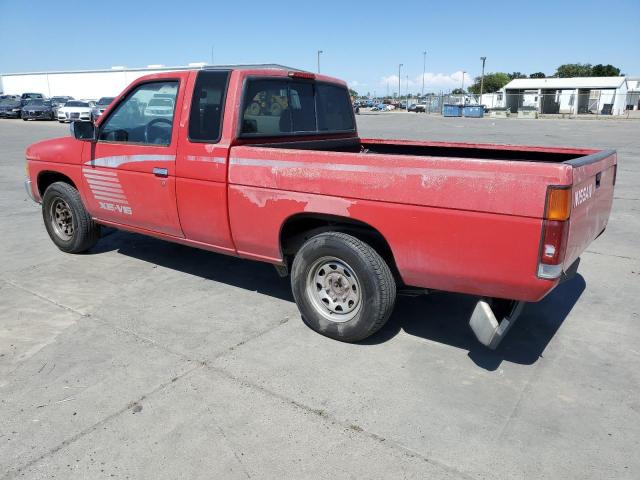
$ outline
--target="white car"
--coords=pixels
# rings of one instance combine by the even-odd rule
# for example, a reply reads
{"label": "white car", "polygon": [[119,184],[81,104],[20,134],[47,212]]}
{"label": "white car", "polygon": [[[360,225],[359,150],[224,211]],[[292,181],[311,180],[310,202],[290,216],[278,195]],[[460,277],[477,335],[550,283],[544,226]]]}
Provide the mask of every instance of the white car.
{"label": "white car", "polygon": [[174,106],[174,101],[172,98],[158,97],[156,96],[150,100],[145,109],[145,115],[151,117],[159,117],[172,118],[173,114]]}
{"label": "white car", "polygon": [[94,101],[70,100],[58,109],[57,118],[59,122],[86,121],[92,121],[92,109],[94,106]]}

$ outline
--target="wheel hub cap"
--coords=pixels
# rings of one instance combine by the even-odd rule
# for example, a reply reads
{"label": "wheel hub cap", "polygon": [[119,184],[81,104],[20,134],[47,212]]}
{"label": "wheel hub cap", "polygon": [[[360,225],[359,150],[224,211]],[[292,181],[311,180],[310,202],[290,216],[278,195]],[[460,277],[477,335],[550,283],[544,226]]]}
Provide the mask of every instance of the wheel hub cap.
{"label": "wheel hub cap", "polygon": [[354,272],[348,264],[336,258],[324,257],[315,261],[310,270],[307,283],[307,292],[316,309],[326,318],[335,322],[344,322],[349,320],[357,314],[361,305],[361,291],[358,279]]}
{"label": "wheel hub cap", "polygon": [[70,207],[64,200],[58,198],[51,204],[51,224],[57,236],[64,240],[68,240],[72,238],[73,234],[73,220]]}

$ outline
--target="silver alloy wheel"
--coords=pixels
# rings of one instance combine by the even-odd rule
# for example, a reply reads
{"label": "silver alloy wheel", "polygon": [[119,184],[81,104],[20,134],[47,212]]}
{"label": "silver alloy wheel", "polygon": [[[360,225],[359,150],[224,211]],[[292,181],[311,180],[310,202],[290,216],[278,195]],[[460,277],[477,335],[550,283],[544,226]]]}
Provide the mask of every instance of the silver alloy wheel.
{"label": "silver alloy wheel", "polygon": [[362,293],[360,283],[357,276],[351,267],[345,262],[334,257],[321,257],[312,264],[307,278],[306,287],[307,296],[318,313],[328,320],[339,323],[347,322],[356,316],[362,305]]}
{"label": "silver alloy wheel", "polygon": [[61,239],[68,242],[73,236],[73,219],[70,207],[62,198],[55,198],[51,204],[49,214],[51,225],[56,235]]}

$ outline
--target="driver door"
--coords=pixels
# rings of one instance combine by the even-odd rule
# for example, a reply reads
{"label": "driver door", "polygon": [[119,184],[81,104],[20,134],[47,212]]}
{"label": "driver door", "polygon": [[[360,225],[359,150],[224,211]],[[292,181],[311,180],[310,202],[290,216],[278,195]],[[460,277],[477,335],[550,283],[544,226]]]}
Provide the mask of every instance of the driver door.
{"label": "driver door", "polygon": [[98,141],[87,145],[83,150],[82,176],[87,194],[89,210],[98,220],[135,227],[169,235],[183,237],[177,212],[175,174],[179,111],[176,106],[181,104],[183,93],[181,85],[186,85],[187,73],[159,74],[153,81],[146,81],[133,85],[130,89],[98,124]]}

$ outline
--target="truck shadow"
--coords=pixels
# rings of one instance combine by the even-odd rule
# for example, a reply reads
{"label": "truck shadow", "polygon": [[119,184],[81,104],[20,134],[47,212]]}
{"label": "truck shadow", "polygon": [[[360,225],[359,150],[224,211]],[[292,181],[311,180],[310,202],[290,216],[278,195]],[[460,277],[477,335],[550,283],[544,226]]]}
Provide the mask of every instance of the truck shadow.
{"label": "truck shadow", "polygon": [[[396,336],[401,330],[410,335],[467,350],[469,358],[478,366],[490,371],[496,370],[502,361],[530,365],[537,361],[585,289],[584,277],[578,276],[560,285],[540,302],[526,305],[522,314],[498,348],[492,351],[479,344],[467,324],[477,299],[472,296],[442,292],[416,297],[399,296],[393,314],[385,326],[373,336],[361,342],[360,345],[373,345],[385,342]],[[289,278],[280,278],[271,265],[240,259],[167,242],[142,235],[110,230],[89,254],[115,250],[124,255],[177,271],[271,296],[283,300],[293,302]]]}
{"label": "truck shadow", "polygon": [[477,341],[468,324],[469,319],[478,298],[466,295],[441,292],[415,298],[399,296],[394,313],[386,325],[375,335],[363,342],[371,344],[383,342],[394,336],[401,330],[408,334],[467,350],[469,358],[478,366],[490,371],[496,370],[503,361],[528,365],[535,363],[542,355],[546,347],[574,306],[587,286],[582,275],[576,275],[574,278],[560,285],[540,302],[527,304],[519,318],[496,350],[492,351],[482,345]]}

